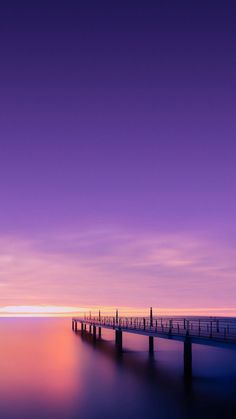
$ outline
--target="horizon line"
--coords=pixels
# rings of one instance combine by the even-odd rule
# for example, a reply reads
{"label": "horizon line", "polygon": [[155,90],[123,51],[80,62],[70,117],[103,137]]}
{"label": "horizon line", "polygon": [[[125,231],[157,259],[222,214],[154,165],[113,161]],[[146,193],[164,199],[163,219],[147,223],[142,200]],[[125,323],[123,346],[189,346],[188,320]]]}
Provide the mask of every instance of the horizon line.
{"label": "horizon line", "polygon": [[[108,315],[114,314],[116,309],[118,309],[121,316],[135,316],[148,315],[150,307],[118,306],[88,306],[84,307],[78,306],[50,305],[15,305],[9,306],[0,306],[0,317],[69,317],[77,315],[88,314],[90,311],[92,316],[97,316],[100,309],[101,314]],[[226,316],[236,316],[236,308],[230,307],[200,307],[196,308],[190,307],[176,307],[172,308],[164,307],[153,307],[153,315],[188,315]]]}

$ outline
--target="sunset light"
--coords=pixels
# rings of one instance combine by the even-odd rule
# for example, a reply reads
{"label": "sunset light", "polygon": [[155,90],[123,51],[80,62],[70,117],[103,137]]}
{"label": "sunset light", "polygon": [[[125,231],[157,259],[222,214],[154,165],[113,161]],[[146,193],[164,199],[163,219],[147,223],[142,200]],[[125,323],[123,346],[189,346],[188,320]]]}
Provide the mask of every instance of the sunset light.
{"label": "sunset light", "polygon": [[[75,316],[82,317],[90,315],[97,316],[99,312],[106,316],[114,316],[117,309],[117,307],[111,307],[107,306],[101,307],[94,306],[88,307],[64,306],[53,306],[39,305],[37,306],[6,306],[0,308],[0,317],[68,317]],[[203,316],[236,316],[236,308],[194,308],[163,308],[153,307],[153,314],[160,316],[186,316],[190,315]],[[147,316],[149,312],[149,307],[121,307],[118,308],[120,316],[126,317],[129,316]]]}
{"label": "sunset light", "polygon": [[236,1],[150,0],[75,0],[12,0],[0,2],[0,340],[0,419],[236,419],[236,65]]}

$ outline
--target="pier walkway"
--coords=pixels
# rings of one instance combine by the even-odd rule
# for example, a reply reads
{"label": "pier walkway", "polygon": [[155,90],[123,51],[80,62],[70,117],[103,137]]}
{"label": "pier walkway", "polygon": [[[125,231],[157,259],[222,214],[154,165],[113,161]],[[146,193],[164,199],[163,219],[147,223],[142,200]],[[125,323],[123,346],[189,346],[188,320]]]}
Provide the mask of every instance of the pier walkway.
{"label": "pier walkway", "polygon": [[192,373],[192,343],[213,346],[224,347],[236,349],[236,318],[196,317],[153,317],[152,308],[150,308],[150,317],[119,317],[117,309],[115,317],[107,316],[101,316],[100,311],[98,317],[86,316],[82,318],[72,318],[72,330],[78,332],[78,322],[81,326],[81,333],[87,332],[91,334],[95,340],[101,337],[101,332],[102,328],[111,329],[115,331],[115,341],[118,352],[122,352],[122,337],[123,333],[133,333],[149,337],[149,353],[153,355],[154,349],[154,338],[161,338],[182,341],[184,345],[184,373],[185,377],[191,377]]}

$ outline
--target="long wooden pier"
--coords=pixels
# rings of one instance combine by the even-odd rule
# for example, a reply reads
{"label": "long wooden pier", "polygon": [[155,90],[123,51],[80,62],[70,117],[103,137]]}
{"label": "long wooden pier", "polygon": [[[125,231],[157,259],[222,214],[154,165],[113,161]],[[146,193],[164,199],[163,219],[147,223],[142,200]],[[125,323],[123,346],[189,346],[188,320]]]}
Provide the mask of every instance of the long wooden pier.
{"label": "long wooden pier", "polygon": [[97,317],[92,317],[91,314],[82,318],[72,318],[72,331],[77,332],[79,323],[81,326],[81,333],[87,332],[91,334],[95,342],[97,338],[101,339],[102,328],[111,329],[115,331],[115,343],[118,351],[121,352],[123,347],[122,340],[123,333],[134,333],[148,337],[150,355],[154,354],[154,338],[160,338],[183,341],[184,367],[184,376],[189,379],[192,375],[192,344],[200,344],[212,346],[224,347],[236,349],[236,318],[196,317],[161,317],[153,316],[152,308],[150,308],[150,313],[149,317],[119,317],[117,309],[114,317],[108,316],[101,316],[100,310]]}

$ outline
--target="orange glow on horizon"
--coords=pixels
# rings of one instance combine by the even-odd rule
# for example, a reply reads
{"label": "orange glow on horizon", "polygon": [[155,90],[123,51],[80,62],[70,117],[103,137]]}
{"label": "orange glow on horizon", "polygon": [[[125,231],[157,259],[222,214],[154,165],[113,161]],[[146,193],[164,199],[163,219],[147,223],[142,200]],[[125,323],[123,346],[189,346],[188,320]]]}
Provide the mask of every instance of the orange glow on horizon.
{"label": "orange glow on horizon", "polygon": [[[102,315],[114,315],[115,311],[117,307],[111,306],[103,306],[99,307],[95,306],[88,307],[70,306],[39,305],[38,305],[32,306],[6,306],[0,307],[0,317],[67,317],[88,315],[90,311],[93,316],[97,316],[100,309]],[[236,308],[163,308],[157,308],[153,307],[153,315],[173,316],[192,315],[205,316],[203,315],[212,316],[236,316]],[[149,312],[149,308],[135,307],[118,307],[120,316],[148,316]]]}

